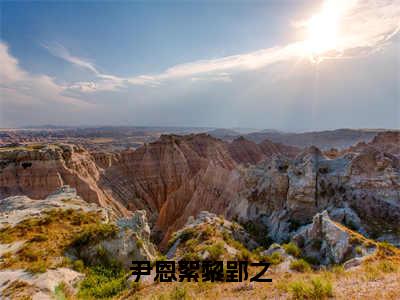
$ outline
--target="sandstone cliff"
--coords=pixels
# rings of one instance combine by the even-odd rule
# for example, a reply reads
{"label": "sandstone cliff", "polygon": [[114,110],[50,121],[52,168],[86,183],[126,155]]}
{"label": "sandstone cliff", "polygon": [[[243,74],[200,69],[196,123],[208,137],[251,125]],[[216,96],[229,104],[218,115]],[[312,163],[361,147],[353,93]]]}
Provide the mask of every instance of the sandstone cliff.
{"label": "sandstone cliff", "polygon": [[34,199],[40,199],[44,198],[63,185],[69,185],[77,189],[78,194],[84,199],[89,202],[93,202],[105,207],[111,207],[120,214],[125,215],[130,214],[125,208],[106,194],[97,184],[101,176],[101,170],[95,163],[92,156],[84,149],[77,146],[60,144],[62,145],[50,145],[36,148],[26,147],[16,150],[12,149],[8,150],[2,150],[0,153],[0,199],[12,195],[26,195]]}

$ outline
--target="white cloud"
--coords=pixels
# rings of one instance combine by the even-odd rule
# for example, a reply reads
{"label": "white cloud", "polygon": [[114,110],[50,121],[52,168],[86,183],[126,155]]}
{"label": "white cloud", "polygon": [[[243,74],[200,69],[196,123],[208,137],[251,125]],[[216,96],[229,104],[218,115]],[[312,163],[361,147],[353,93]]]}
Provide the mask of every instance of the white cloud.
{"label": "white cloud", "polygon": [[51,77],[44,75],[31,75],[20,67],[17,59],[10,54],[8,46],[4,42],[0,42],[0,105],[15,105],[29,107],[42,104],[55,103],[66,105],[70,108],[75,110],[87,108],[93,106],[82,100],[64,95],[66,88],[56,83]]}
{"label": "white cloud", "polygon": [[[400,5],[398,1],[388,0],[375,1],[339,0],[324,0],[322,7],[326,12],[340,15],[340,35],[338,41],[337,49],[314,55],[307,50],[307,41],[299,41],[283,46],[269,48],[247,53],[212,59],[201,60],[173,66],[158,74],[150,74],[128,77],[121,77],[100,72],[96,66],[88,60],[71,55],[67,49],[61,45],[44,46],[52,54],[82,68],[89,70],[95,75],[96,79],[90,82],[76,82],[70,85],[69,89],[82,92],[93,92],[117,90],[128,85],[138,85],[159,86],[164,81],[182,78],[186,78],[192,81],[206,80],[227,82],[231,80],[230,75],[237,72],[260,69],[279,62],[286,61],[308,59],[317,62],[329,59],[346,59],[366,55],[381,50],[400,29]],[[307,24],[308,20],[295,21],[296,27],[303,27]],[[225,76],[219,76],[222,72]]]}
{"label": "white cloud", "polygon": [[89,62],[88,60],[84,59],[71,55],[69,51],[62,45],[58,43],[54,43],[52,44],[43,44],[42,46],[46,49],[53,55],[73,64],[82,68],[88,69],[89,70],[97,75],[101,73],[96,69],[96,68],[93,63]]}

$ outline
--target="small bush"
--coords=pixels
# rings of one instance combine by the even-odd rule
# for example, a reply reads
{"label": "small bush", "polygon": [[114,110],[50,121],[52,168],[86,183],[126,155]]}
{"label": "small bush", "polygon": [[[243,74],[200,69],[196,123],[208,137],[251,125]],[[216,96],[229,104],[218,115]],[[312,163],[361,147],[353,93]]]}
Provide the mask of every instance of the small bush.
{"label": "small bush", "polygon": [[243,261],[247,261],[251,260],[252,256],[252,253],[248,250],[246,249],[242,249],[239,254],[239,255],[238,259]]}
{"label": "small bush", "polygon": [[193,251],[195,247],[198,242],[198,240],[194,239],[190,239],[186,241],[185,246],[189,251]]}
{"label": "small bush", "polygon": [[398,265],[389,260],[383,260],[378,263],[377,268],[381,271],[385,273],[389,273],[396,272],[398,269]]}
{"label": "small bush", "polygon": [[117,227],[113,224],[107,224],[98,223],[100,224],[95,224],[90,226],[83,231],[83,232],[78,235],[72,243],[72,246],[78,248],[86,245],[92,243],[114,237],[118,231]]}
{"label": "small bush", "polygon": [[72,292],[65,283],[66,282],[62,282],[55,288],[54,293],[55,299],[60,300],[64,300],[72,298],[73,294]]}
{"label": "small bush", "polygon": [[182,242],[184,242],[194,237],[194,236],[196,232],[197,231],[193,228],[190,228],[185,230],[176,238],[180,238]]}
{"label": "small bush", "polygon": [[202,233],[202,237],[206,240],[210,239],[216,235],[216,233],[215,228],[209,225],[207,225]]}
{"label": "small bush", "polygon": [[176,286],[170,293],[169,295],[169,299],[172,300],[186,300],[190,299],[190,298],[187,291],[185,287]]}
{"label": "small bush", "polygon": [[47,235],[43,234],[37,234],[33,236],[30,240],[30,242],[40,242],[47,241],[48,239]]}
{"label": "small bush", "polygon": [[292,299],[313,299],[317,300],[321,299],[325,299],[333,296],[333,290],[331,282],[326,279],[320,277],[316,277],[309,282],[302,280],[296,281],[290,284],[289,289],[292,295]]}
{"label": "small bush", "polygon": [[345,269],[344,269],[343,265],[334,265],[333,267],[332,265],[331,272],[338,275],[341,275],[345,273]]}
{"label": "small bush", "polygon": [[108,298],[112,297],[116,295],[128,287],[126,280],[126,275],[124,271],[120,268],[116,266],[109,267],[101,266],[100,265],[91,268],[86,276],[80,284],[79,288],[78,296],[84,299],[97,299]]}
{"label": "small bush", "polygon": [[216,261],[217,260],[222,256],[225,251],[224,244],[223,242],[219,242],[207,247],[205,250],[209,252],[210,256],[209,259],[212,260]]}
{"label": "small bush", "polygon": [[197,261],[201,260],[200,255],[195,252],[185,252],[181,258],[182,260],[189,261]]}
{"label": "small bush", "polygon": [[275,252],[268,256],[267,256],[262,259],[274,265],[277,265],[281,263],[284,259],[280,252]]}
{"label": "small bush", "polygon": [[300,259],[292,261],[290,265],[290,269],[294,270],[298,272],[307,272],[311,271],[311,268],[308,262],[307,262],[303,259]]}
{"label": "small bush", "polygon": [[73,263],[73,269],[79,272],[83,272],[85,270],[85,266],[83,261],[81,260],[75,260]]}
{"label": "small bush", "polygon": [[41,260],[36,262],[35,262],[29,265],[26,269],[29,272],[34,274],[37,273],[42,273],[46,272],[47,268],[46,262]]}
{"label": "small bush", "polygon": [[330,297],[334,296],[333,295],[333,288],[331,282],[326,279],[324,279],[320,277],[317,277],[313,279],[312,278],[311,283],[313,294],[313,298],[316,299],[322,299]]}
{"label": "small bush", "polygon": [[290,242],[290,243],[282,245],[286,252],[287,253],[295,257],[300,257],[301,255],[301,251],[299,247],[295,244],[292,242]]}
{"label": "small bush", "polygon": [[136,241],[136,247],[139,249],[143,248],[144,243],[143,242],[139,237]]}

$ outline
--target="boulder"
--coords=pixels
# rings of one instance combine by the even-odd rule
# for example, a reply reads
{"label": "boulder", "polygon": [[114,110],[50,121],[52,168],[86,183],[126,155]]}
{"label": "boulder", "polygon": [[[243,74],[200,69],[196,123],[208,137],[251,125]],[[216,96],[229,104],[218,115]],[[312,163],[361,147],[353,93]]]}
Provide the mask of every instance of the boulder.
{"label": "boulder", "polygon": [[[149,227],[145,211],[140,210],[135,212],[131,218],[125,219],[121,219],[116,222],[118,229],[117,235],[112,238],[106,239],[99,241],[95,244],[89,244],[78,250],[77,256],[80,257],[93,264],[105,259],[110,260],[114,260],[122,264],[124,268],[129,269],[133,260],[151,261],[155,259],[157,252],[155,247],[150,240],[150,227]],[[74,249],[72,249],[72,253],[74,253]]]}
{"label": "boulder", "polygon": [[371,249],[363,251],[366,246],[365,239],[341,225],[331,220],[327,211],[315,215],[311,224],[301,227],[296,234],[292,237],[292,241],[296,243],[307,255],[316,259],[322,264],[339,264],[351,258],[371,251]]}

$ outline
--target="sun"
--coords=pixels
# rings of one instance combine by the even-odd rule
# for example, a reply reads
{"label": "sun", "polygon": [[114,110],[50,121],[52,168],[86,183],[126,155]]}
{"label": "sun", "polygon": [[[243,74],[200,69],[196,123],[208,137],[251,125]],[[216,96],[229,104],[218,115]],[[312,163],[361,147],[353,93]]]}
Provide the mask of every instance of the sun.
{"label": "sun", "polygon": [[331,14],[323,13],[322,14],[314,15],[307,23],[308,37],[306,41],[306,46],[308,50],[311,54],[317,54],[317,55],[330,50],[336,49],[338,42],[338,32],[339,22],[335,15]]}
{"label": "sun", "polygon": [[303,23],[307,32],[306,40],[304,42],[304,50],[313,58],[321,56],[323,54],[332,50],[339,50],[342,32],[340,32],[340,27],[342,19],[357,0],[325,0],[320,11]]}

